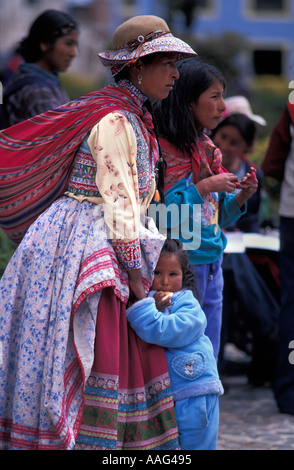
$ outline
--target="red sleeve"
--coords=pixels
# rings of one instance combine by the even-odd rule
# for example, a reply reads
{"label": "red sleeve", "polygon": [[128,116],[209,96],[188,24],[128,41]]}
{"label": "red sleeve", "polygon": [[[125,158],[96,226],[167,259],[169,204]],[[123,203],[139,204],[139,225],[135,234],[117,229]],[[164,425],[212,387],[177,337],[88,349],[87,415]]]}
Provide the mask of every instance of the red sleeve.
{"label": "red sleeve", "polygon": [[283,180],[285,163],[290,150],[291,141],[290,128],[290,118],[289,113],[287,107],[285,109],[273,130],[267,150],[261,165],[262,170],[265,176],[269,176],[281,182]]}

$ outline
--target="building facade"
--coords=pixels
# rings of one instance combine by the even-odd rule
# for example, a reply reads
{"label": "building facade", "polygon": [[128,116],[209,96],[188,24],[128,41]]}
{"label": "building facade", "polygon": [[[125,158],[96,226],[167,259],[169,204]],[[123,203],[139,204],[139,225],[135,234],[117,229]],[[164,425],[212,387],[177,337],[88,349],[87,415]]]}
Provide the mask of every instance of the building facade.
{"label": "building facade", "polygon": [[[201,39],[208,35],[220,35],[226,32],[234,32],[244,36],[248,40],[252,53],[253,68],[256,74],[267,74],[282,75],[290,79],[294,79],[294,0],[195,0],[195,18],[189,31]],[[136,7],[136,14],[157,14],[168,17],[170,3],[166,0],[134,0]],[[174,23],[179,31],[185,31],[185,18],[178,12],[174,17]]]}
{"label": "building facade", "polygon": [[[199,39],[212,35],[216,36],[228,32],[234,32],[245,37],[249,44],[252,55],[252,69],[257,74],[267,74],[282,75],[290,80],[294,80],[294,0],[194,0],[195,6],[195,14],[189,32]],[[72,12],[80,22],[81,27],[79,55],[70,69],[78,73],[81,72],[95,78],[106,73],[97,57],[97,52],[109,47],[114,29],[124,20],[134,15],[153,14],[164,17],[170,25],[171,13],[171,6],[181,1],[158,0],[4,0],[0,0],[0,55],[7,54],[25,34],[32,20],[42,11],[48,8],[64,9]],[[185,34],[187,30],[183,14],[178,10],[172,14],[172,28],[178,35]]]}

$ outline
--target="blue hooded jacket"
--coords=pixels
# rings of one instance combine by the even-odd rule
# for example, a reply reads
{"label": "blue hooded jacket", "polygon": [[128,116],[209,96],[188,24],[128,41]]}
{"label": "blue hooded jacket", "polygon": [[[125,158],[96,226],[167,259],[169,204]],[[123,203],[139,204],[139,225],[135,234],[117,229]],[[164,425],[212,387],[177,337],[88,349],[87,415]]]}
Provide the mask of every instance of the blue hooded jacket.
{"label": "blue hooded jacket", "polygon": [[170,306],[163,312],[158,311],[153,297],[148,297],[137,302],[127,309],[127,319],[139,337],[147,342],[165,347],[174,400],[180,400],[190,397],[211,394],[223,395],[223,388],[218,373],[211,342],[208,337],[204,334],[207,322],[206,317],[199,303],[190,290],[182,290],[173,294]]}

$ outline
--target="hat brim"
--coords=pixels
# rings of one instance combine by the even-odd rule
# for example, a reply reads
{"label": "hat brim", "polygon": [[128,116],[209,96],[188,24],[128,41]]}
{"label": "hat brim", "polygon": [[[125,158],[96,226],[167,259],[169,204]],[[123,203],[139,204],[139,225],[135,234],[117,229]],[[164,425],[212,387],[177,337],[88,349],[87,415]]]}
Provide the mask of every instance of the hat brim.
{"label": "hat brim", "polygon": [[260,125],[265,126],[267,125],[267,123],[265,119],[261,116],[253,114],[249,115],[251,116],[247,116],[252,120]]}
{"label": "hat brim", "polygon": [[117,49],[105,51],[98,54],[99,57],[103,65],[109,67],[119,66],[119,65],[123,66],[135,59],[148,55],[161,52],[163,53],[174,52],[179,53],[179,59],[191,56],[196,56],[197,54],[187,43],[175,37],[170,33],[153,39],[144,43],[137,47],[131,49],[128,47],[124,47]]}

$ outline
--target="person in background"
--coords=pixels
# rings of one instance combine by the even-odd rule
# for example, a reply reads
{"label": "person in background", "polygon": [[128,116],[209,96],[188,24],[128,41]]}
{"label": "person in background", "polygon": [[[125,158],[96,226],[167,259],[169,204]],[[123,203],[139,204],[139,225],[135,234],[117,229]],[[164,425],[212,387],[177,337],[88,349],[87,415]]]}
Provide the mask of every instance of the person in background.
{"label": "person in background", "polygon": [[[268,266],[273,266],[274,261],[263,253],[254,255],[254,263],[247,252],[242,253],[224,253],[222,266],[224,278],[222,327],[221,336],[221,345],[218,364],[221,374],[234,370],[234,365],[224,359],[224,348],[227,341],[234,344],[251,358],[246,367],[248,379],[251,384],[260,386],[267,382],[272,381],[276,363],[276,339],[278,308],[278,303],[270,288],[267,280],[272,278]],[[259,219],[259,212],[261,200],[262,174],[261,170],[248,160],[247,154],[253,151],[256,135],[256,125],[266,125],[266,121],[262,117],[253,114],[248,100],[240,95],[225,100],[227,110],[223,113],[224,118],[212,132],[212,139],[214,143],[222,152],[222,162],[225,168],[236,175],[239,180],[254,166],[258,182],[258,189],[247,202],[247,212],[231,226],[227,227],[226,231],[237,231],[255,233],[260,232]],[[262,265],[262,275],[259,270]],[[241,190],[236,188],[235,193]]]}
{"label": "person in background", "polygon": [[223,119],[233,114],[242,114],[246,116],[251,120],[257,124],[262,126],[266,126],[267,124],[266,120],[261,116],[253,113],[251,106],[248,100],[245,96],[239,95],[235,95],[237,96],[232,96],[225,99],[226,108],[223,114]]}
{"label": "person in background", "polygon": [[153,343],[165,347],[169,370],[179,433],[180,449],[185,450],[216,450],[219,421],[219,402],[218,397],[223,394],[223,389],[218,373],[211,342],[204,332],[207,322],[205,315],[193,293],[195,288],[194,275],[188,261],[187,251],[183,249],[183,244],[179,241],[167,238],[162,248],[160,256],[154,271],[154,277],[150,292],[148,297],[137,302],[127,309],[127,319],[140,338],[149,343]]}
{"label": "person in background", "polygon": [[3,103],[6,125],[2,128],[11,126],[48,110],[53,109],[69,101],[69,97],[59,81],[59,73],[67,71],[78,52],[78,43],[79,31],[77,22],[65,12],[51,9],[45,11],[37,17],[31,26],[28,34],[20,43],[16,49],[16,53],[20,55],[23,59],[14,75],[4,90]]}
{"label": "person in background", "polygon": [[[247,155],[253,152],[256,135],[256,122],[262,125],[266,124],[265,120],[260,116],[254,115],[251,111],[250,105],[246,98],[240,96],[229,98],[225,100],[226,110],[223,115],[223,119],[211,133],[211,138],[216,146],[221,150],[222,156],[222,164],[228,171],[236,175],[240,181],[249,171],[253,167],[256,171],[256,175],[258,182],[258,187],[256,192],[250,198],[247,202],[247,212],[235,222],[233,226],[226,228],[231,230],[236,229],[246,232],[259,232],[259,212],[261,200],[261,192],[263,181],[262,171],[253,163],[249,160]],[[236,188],[235,193],[239,192],[241,188]]]}
{"label": "person in background", "polygon": [[294,103],[289,101],[274,128],[268,147],[261,165],[264,175],[269,176],[280,182],[281,187],[279,213],[280,217],[280,251],[279,256],[280,278],[280,308],[279,317],[278,362],[273,387],[277,404],[280,412],[294,415],[294,366],[289,357],[293,349],[294,331],[294,317],[293,313],[294,297],[294,246],[293,242],[294,232]]}
{"label": "person in background", "polygon": [[164,20],[154,15],[143,15],[129,19],[117,28],[113,37],[113,49],[98,53],[102,64],[111,69],[115,82],[97,91],[16,125],[0,133],[1,162],[0,181],[0,223],[19,244],[0,281],[0,334],[2,350],[0,376],[0,449],[21,449],[166,450],[179,448],[178,435],[165,351],[161,347],[143,342],[130,327],[126,319],[126,306],[131,295],[138,300],[145,298],[153,279],[153,274],[164,240],[146,211],[157,189],[162,195],[163,184],[159,149],[150,108],[150,99],[165,99],[179,76],[177,62],[179,58],[196,55],[189,45],[173,36]]}
{"label": "person in background", "polygon": [[[236,195],[231,194],[236,188],[238,177],[223,168],[221,153],[203,130],[215,128],[222,117],[225,107],[224,99],[225,83],[223,76],[216,68],[196,58],[182,60],[179,66],[180,77],[169,96],[164,100],[156,102],[154,106],[154,114],[158,128],[162,153],[167,165],[165,184],[166,205],[173,204],[178,206],[182,217],[180,225],[181,229],[180,239],[188,250],[189,260],[195,272],[198,285],[200,304],[207,317],[206,333],[213,345],[216,359],[219,351],[222,311],[223,276],[221,264],[224,250],[226,246],[226,238],[221,229],[230,225],[246,212],[246,202],[257,189],[257,180],[248,173],[245,177],[246,186]],[[180,210],[183,204],[189,205],[191,221],[194,216],[194,206],[201,208],[201,238],[196,248],[194,233],[191,241],[191,233],[183,233],[183,215]],[[171,227],[167,227],[169,233]],[[189,238],[191,243],[189,248]]]}

